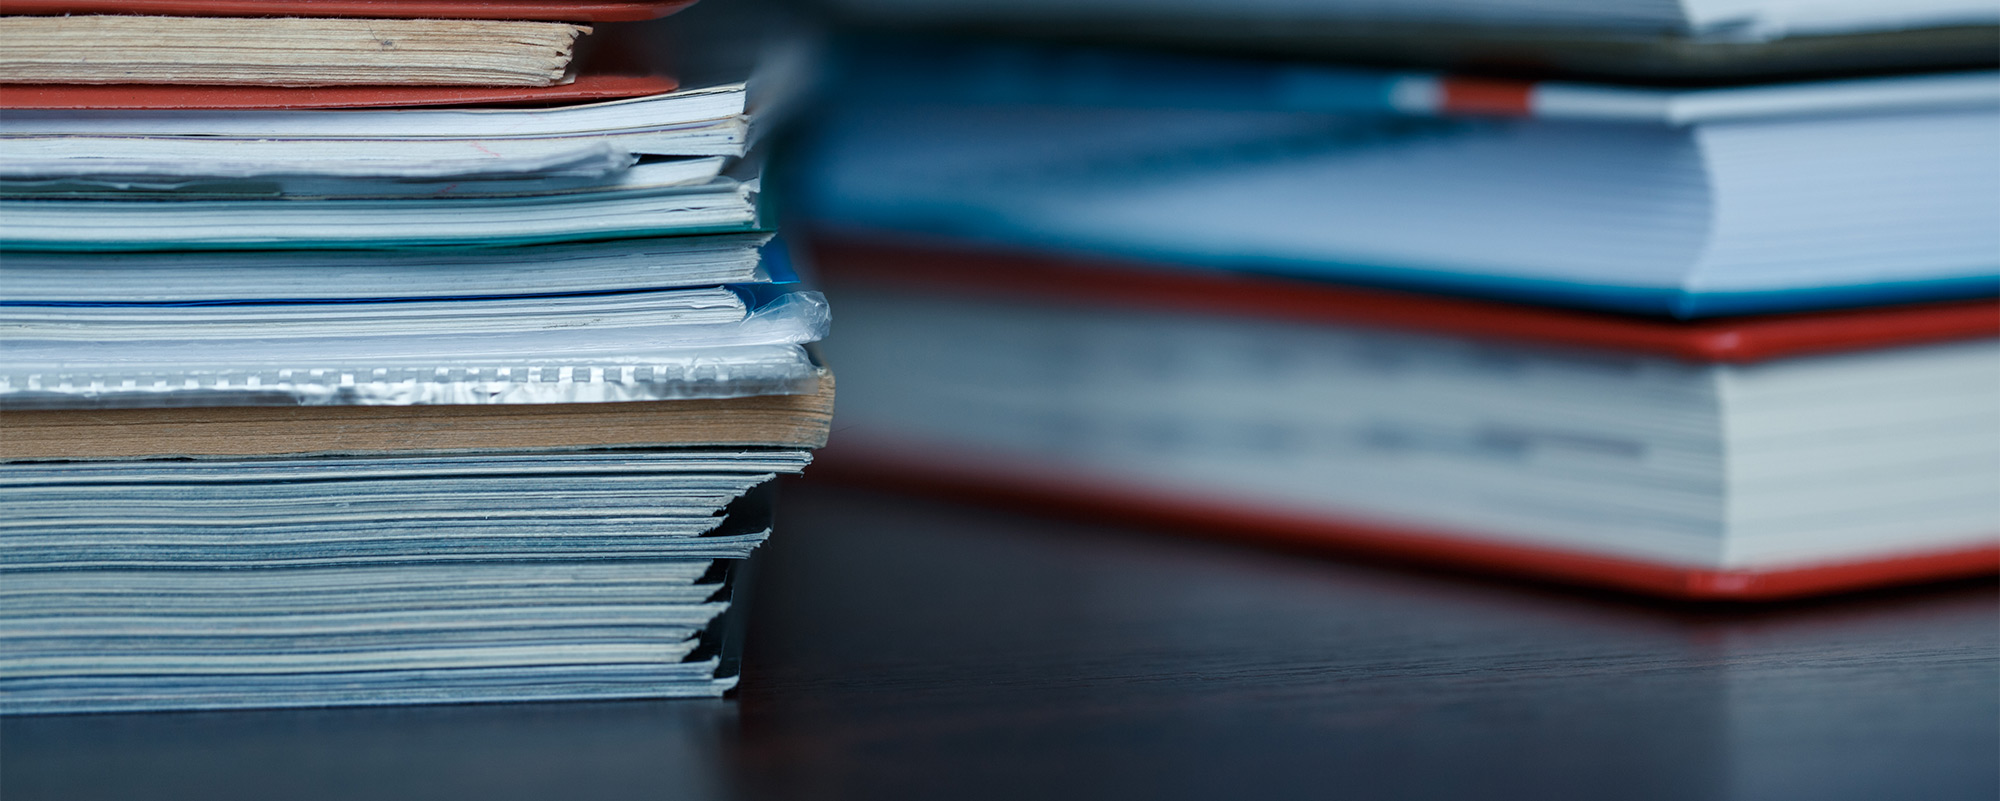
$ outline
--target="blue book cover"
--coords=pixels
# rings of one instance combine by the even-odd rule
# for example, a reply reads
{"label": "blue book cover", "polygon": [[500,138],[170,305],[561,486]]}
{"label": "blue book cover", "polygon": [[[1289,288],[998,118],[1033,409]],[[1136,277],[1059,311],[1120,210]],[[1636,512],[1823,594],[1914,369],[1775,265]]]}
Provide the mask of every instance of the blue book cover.
{"label": "blue book cover", "polygon": [[931,46],[907,51],[878,48],[847,62],[844,97],[810,142],[798,193],[815,225],[846,231],[928,236],[1205,269],[1238,270],[1685,318],[2000,294],[2000,143],[2000,76],[1984,72],[1697,90],[1464,81],[1446,76],[1047,48]]}

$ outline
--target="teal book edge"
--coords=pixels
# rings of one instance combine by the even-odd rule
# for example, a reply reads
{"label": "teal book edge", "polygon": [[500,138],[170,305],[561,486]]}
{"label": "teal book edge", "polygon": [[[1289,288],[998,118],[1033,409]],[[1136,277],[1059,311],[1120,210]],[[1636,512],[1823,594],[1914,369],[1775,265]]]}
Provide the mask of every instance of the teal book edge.
{"label": "teal book edge", "polygon": [[0,240],[0,251],[71,252],[108,252],[239,250],[376,250],[445,247],[496,247],[630,239],[744,233],[770,233],[771,229],[759,222],[737,225],[657,228],[515,237],[459,237],[443,236],[416,238],[372,240],[315,240],[205,241],[177,243],[172,247],[162,247],[156,243],[141,241],[84,241]]}

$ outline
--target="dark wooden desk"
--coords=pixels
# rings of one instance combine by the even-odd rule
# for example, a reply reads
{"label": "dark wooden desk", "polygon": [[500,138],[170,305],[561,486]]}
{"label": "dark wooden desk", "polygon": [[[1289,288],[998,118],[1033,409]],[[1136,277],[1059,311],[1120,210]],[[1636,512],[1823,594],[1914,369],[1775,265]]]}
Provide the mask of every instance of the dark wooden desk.
{"label": "dark wooden desk", "polygon": [[9,801],[49,798],[1129,798],[1994,798],[2000,795],[2000,596],[1990,582],[1755,611],[1681,607],[1379,568],[808,483],[788,487],[777,537],[759,568],[743,690],[738,701],[557,704],[6,719],[0,726],[0,795]]}

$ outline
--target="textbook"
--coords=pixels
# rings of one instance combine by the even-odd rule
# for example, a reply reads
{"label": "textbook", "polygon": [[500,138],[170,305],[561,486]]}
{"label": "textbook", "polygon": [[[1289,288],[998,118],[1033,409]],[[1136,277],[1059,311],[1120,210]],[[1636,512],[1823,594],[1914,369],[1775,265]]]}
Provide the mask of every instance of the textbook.
{"label": "textbook", "polygon": [[1714,89],[1660,89],[1486,81],[1359,70],[1027,48],[921,49],[856,56],[844,85],[849,98],[817,132],[798,191],[803,206],[826,228],[861,233],[928,235],[1209,270],[1232,270],[1682,318],[1988,296],[2000,289],[2000,145],[2000,72],[1951,73]]}
{"label": "textbook", "polygon": [[1687,322],[1518,305],[1081,257],[1060,258],[944,240],[819,238],[817,264],[845,316],[828,354],[842,366],[841,422],[821,469],[852,476],[1185,527],[1207,533],[1689,599],[1767,600],[2000,572],[2000,307],[1993,299]]}

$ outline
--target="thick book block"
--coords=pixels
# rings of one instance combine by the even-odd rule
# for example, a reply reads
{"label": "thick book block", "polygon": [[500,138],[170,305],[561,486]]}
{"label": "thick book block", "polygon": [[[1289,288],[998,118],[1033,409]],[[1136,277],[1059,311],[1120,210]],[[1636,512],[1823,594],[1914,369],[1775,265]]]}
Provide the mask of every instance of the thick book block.
{"label": "thick book block", "polygon": [[91,15],[54,17],[0,16],[0,82],[22,84],[148,84],[289,86],[388,85],[547,86],[564,82],[578,37],[589,34],[590,27],[566,23],[501,20],[440,20],[188,17]]}
{"label": "thick book block", "polygon": [[637,21],[662,17],[691,6],[695,0],[669,0],[665,2],[623,2],[616,0],[352,0],[8,0],[4,13],[29,15],[102,14],[154,14],[186,16],[366,17],[391,18],[539,20],[585,22]]}
{"label": "thick book block", "polygon": [[1692,599],[1769,600],[2000,572],[2000,302],[1990,300],[1687,323],[1335,287],[1311,282],[1048,260],[973,249],[846,242],[819,248],[820,266],[844,322],[827,355],[843,369],[842,421],[821,464],[830,473],[1251,540]]}

